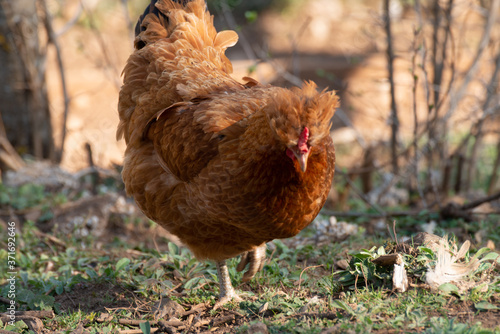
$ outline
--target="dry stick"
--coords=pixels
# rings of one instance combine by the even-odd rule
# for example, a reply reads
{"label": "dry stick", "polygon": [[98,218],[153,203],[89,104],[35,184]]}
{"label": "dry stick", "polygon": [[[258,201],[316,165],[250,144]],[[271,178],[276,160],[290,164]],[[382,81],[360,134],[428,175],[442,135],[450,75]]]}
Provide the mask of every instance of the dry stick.
{"label": "dry stick", "polygon": [[[362,217],[369,219],[383,219],[403,217],[428,217],[440,214],[440,211],[428,211],[424,212],[420,211],[408,211],[386,212],[385,214],[381,214],[358,212],[350,212],[336,211],[324,209],[320,212],[325,215],[329,215],[337,217],[358,218]],[[499,216],[500,211],[493,211],[495,212],[481,213],[475,213],[475,215],[481,215],[486,216],[494,214]]]}
{"label": "dry stick", "polygon": [[[15,313],[16,317],[21,316],[27,316],[39,318],[44,319],[51,319],[55,317],[55,315],[53,311],[45,311],[41,310],[37,311],[36,310],[34,311],[16,311]],[[2,316],[7,315],[9,314],[3,312]]]}
{"label": "dry stick", "polygon": [[354,130],[355,135],[359,145],[360,145],[363,150],[367,149],[368,146],[361,132],[357,129],[356,128],[342,108],[338,108],[335,113],[335,117],[336,116],[348,127]]}
{"label": "dry stick", "polygon": [[[448,57],[448,40],[451,44],[451,56],[449,73],[451,71],[451,77],[445,91],[443,92],[442,97],[435,100],[435,115],[437,119],[433,120],[437,123],[438,118],[441,107],[447,100],[456,76],[455,65],[455,46],[454,39],[451,27],[452,19],[453,0],[450,0],[447,8],[445,11],[445,15],[446,21],[444,43],[441,52],[441,73],[444,69],[444,63]],[[443,118],[442,122],[442,126],[440,130],[441,137],[437,143],[440,143],[438,147],[442,160],[444,160],[445,169],[443,172],[443,176],[441,189],[441,193],[446,196],[451,175],[451,162],[447,155],[448,150],[448,146],[445,138],[448,132],[448,126],[447,119]],[[442,80],[442,72],[439,86],[435,86],[435,92],[438,93],[442,90],[441,87],[443,85]],[[439,201],[439,195],[437,195]]]}
{"label": "dry stick", "polygon": [[397,245],[399,245],[396,231],[396,220],[393,220],[392,229],[395,240]]}
{"label": "dry stick", "polygon": [[121,3],[123,10],[125,21],[126,26],[130,36],[131,36],[132,39],[134,36],[134,25],[130,17],[127,4],[128,4],[128,0],[121,0]]}
{"label": "dry stick", "polygon": [[0,301],[1,303],[10,304],[11,300],[12,299],[10,299],[3,297],[0,296]]}
{"label": "dry stick", "polygon": [[228,315],[213,319],[210,325],[215,327],[225,323],[230,322],[235,320],[235,315],[231,314],[232,315]]}
{"label": "dry stick", "polygon": [[500,137],[499,135],[499,140],[497,146],[497,157],[496,157],[491,176],[490,181],[488,188],[488,192],[489,196],[492,192],[498,178],[498,171],[500,168]]}
{"label": "dry stick", "polygon": [[[450,155],[450,159],[460,154],[466,147],[469,141],[476,132],[473,130],[466,135],[455,149]],[[491,107],[486,110],[486,114],[491,115],[493,114],[500,109],[500,106],[493,106],[495,107]],[[473,125],[474,129],[477,125],[477,123]]]}
{"label": "dry stick", "polygon": [[472,174],[476,167],[477,161],[478,150],[483,138],[484,134],[483,130],[483,126],[488,118],[493,115],[492,108],[488,109],[492,99],[497,89],[498,85],[498,74],[500,70],[500,49],[497,54],[495,64],[495,68],[489,83],[486,89],[487,95],[482,107],[483,112],[475,127],[476,131],[474,144],[473,144],[466,174],[465,186],[465,191],[468,191],[472,182]]}
{"label": "dry stick", "polygon": [[[376,214],[357,212],[339,212],[331,210],[323,209],[321,211],[322,214],[334,216],[339,217],[364,217],[372,219],[381,218],[388,218],[408,216],[429,216],[442,213],[442,210],[436,211],[429,211],[425,212],[419,211],[401,211],[387,212]],[[500,198],[500,191],[492,195],[487,196],[464,205],[456,206],[455,210],[463,212],[470,210],[482,204],[496,200]],[[486,214],[500,214],[500,212],[492,212]],[[444,206],[443,210],[447,208]]]}
{"label": "dry stick", "polygon": [[35,235],[40,239],[44,238],[58,246],[59,246],[64,249],[68,248],[67,247],[66,243],[63,242],[63,241],[56,237],[50,234],[47,234],[43,232],[36,230],[35,231]]}
{"label": "dry stick", "polygon": [[0,329],[0,334],[18,334],[18,332],[8,331],[10,330],[4,330]]}
{"label": "dry stick", "polygon": [[[264,50],[260,49],[259,53],[262,59],[264,59],[273,66],[273,67],[280,76],[287,81],[297,86],[302,86],[302,80],[291,73],[287,71],[279,64],[275,61],[270,58],[268,54]],[[226,0],[221,3],[223,17],[230,28],[234,30],[238,30],[237,25],[231,12],[228,7]],[[240,37],[239,41],[243,47],[244,51],[248,58],[256,62],[257,62],[257,57],[256,53],[244,35],[240,33],[239,36]]]}
{"label": "dry stick", "polygon": [[374,213],[353,212],[349,211],[335,211],[326,209],[322,209],[321,212],[322,214],[331,216],[352,218],[365,217],[370,219],[387,218],[393,218],[411,216],[426,216],[434,214],[434,212],[430,212],[422,213],[422,211],[399,211],[379,213],[378,214]]}
{"label": "dry stick", "polygon": [[297,56],[298,54],[297,50],[299,42],[302,36],[306,29],[309,25],[311,23],[312,19],[309,15],[300,27],[298,32],[296,36],[294,37],[290,37],[290,42],[292,47],[291,62],[292,72],[295,76],[300,77],[300,63]]}
{"label": "dry stick", "polygon": [[121,86],[120,77],[120,72],[114,65],[109,55],[107,45],[103,38],[101,33],[96,27],[93,14],[91,11],[86,9],[82,2],[83,8],[89,19],[90,27],[96,38],[101,49],[106,65],[105,69],[110,69],[113,75],[111,79],[117,89],[119,90]]}
{"label": "dry stick", "polygon": [[[442,16],[440,13],[439,1],[435,0],[434,12],[435,18],[433,28],[433,53],[432,57],[433,61],[434,76],[433,81],[434,103],[434,115],[433,120],[436,121],[438,117],[440,107],[444,101],[445,93],[443,98],[441,98],[440,89],[442,82],[445,61],[447,57],[447,49],[449,38],[451,35],[451,22],[452,18],[451,15],[453,7],[453,0],[448,0],[448,5]],[[444,41],[440,41],[438,37],[440,29],[441,16],[447,20],[444,38]],[[438,59],[438,45],[441,46],[441,50],[439,60]],[[450,41],[454,41],[452,37]]]}
{"label": "dry stick", "polygon": [[285,319],[289,319],[292,318],[305,316],[306,317],[320,318],[323,319],[336,320],[338,319],[338,315],[335,313],[305,313],[301,312],[303,313],[297,313],[286,317]]}
{"label": "dry stick", "polygon": [[300,291],[301,286],[302,274],[307,270],[313,268],[319,267],[323,267],[325,265],[314,265],[316,266],[311,266],[304,268],[301,272],[299,276],[299,283],[298,288]]}
{"label": "dry stick", "polygon": [[[428,148],[426,153],[427,163],[427,169],[429,173],[433,165],[433,151],[432,147],[435,142],[435,134],[436,130],[435,127],[436,125],[434,120],[437,119],[436,99],[438,98],[439,90],[435,87],[440,87],[435,83],[440,81],[439,68],[437,57],[438,53],[437,51],[438,45],[438,33],[440,29],[440,21],[441,19],[439,2],[438,0],[434,0],[433,14],[434,14],[433,28],[432,49],[431,58],[432,56],[433,80],[431,88],[434,101],[431,108],[428,100],[428,104],[427,124],[429,125],[427,139],[427,144]],[[430,177],[427,178],[426,186],[429,186]],[[435,114],[435,116],[431,115]]]}
{"label": "dry stick", "polygon": [[64,34],[76,24],[79,20],[83,12],[82,0],[78,2],[78,7],[77,11],[69,21],[65,23],[65,24],[59,31],[55,32],[55,36],[58,38]]}
{"label": "dry stick", "polygon": [[[177,320],[164,321],[164,320],[159,321],[153,320],[149,320],[150,325],[156,325],[160,323],[161,321],[161,325],[166,326],[178,327],[184,325],[184,322]],[[146,320],[132,319],[126,319],[122,318],[118,320],[119,324],[131,326],[138,326],[142,323],[146,322]],[[96,321],[100,323],[108,322],[112,319],[102,319],[98,318]]]}
{"label": "dry stick", "polygon": [[19,155],[8,139],[6,131],[1,113],[0,114],[0,170],[5,169],[11,169],[15,171],[25,166],[23,159]]}
{"label": "dry stick", "polygon": [[[439,33],[441,29],[441,20],[443,16],[441,13],[441,8],[438,0],[434,0],[433,14],[434,14],[433,28],[432,49],[433,80],[432,82],[433,102],[433,106],[429,107],[428,120],[430,124],[428,139],[429,150],[428,148],[427,160],[429,171],[433,165],[433,154],[432,143],[439,144],[439,140],[435,138],[437,133],[439,132],[437,128],[437,122],[439,115],[438,103],[440,99],[440,89],[442,80],[442,76],[446,54],[446,42],[448,39],[448,35],[446,32],[444,39],[446,40],[442,42],[439,39]],[[450,0],[448,8],[451,11],[452,0]],[[441,53],[438,52],[438,47],[441,46]]]}
{"label": "dry stick", "polygon": [[[451,27],[452,19],[453,0],[450,0],[447,8],[445,11],[446,24],[445,29],[445,38],[443,45],[441,52],[441,59],[444,67],[444,62],[448,56],[447,55],[447,50],[448,40],[451,44],[451,54],[450,67],[451,77],[447,86],[446,91],[445,89],[441,95],[441,98],[436,99],[435,106],[436,112],[440,112],[439,111],[446,100],[453,85],[456,76],[455,65],[455,53],[454,51],[456,48]],[[436,85],[434,88],[436,92],[441,93],[442,79],[437,87]],[[444,70],[444,68],[441,69]]]}
{"label": "dry stick", "polygon": [[366,195],[361,192],[349,178],[346,178],[347,183],[348,183],[355,193],[366,203],[381,214],[384,215],[385,213],[385,211],[375,203],[372,202]]}
{"label": "dry stick", "polygon": [[47,32],[48,38],[48,44],[52,44],[55,48],[61,83],[61,86],[64,99],[64,104],[63,119],[61,141],[60,148],[56,155],[56,162],[61,162],[64,150],[64,146],[67,133],[67,129],[66,127],[69,111],[69,107],[70,99],[68,94],[63,61],[57,35],[55,33],[52,24],[52,18],[50,13],[47,7],[46,1],[40,1],[44,15],[44,25]]}
{"label": "dry stick", "polygon": [[[222,14],[224,18],[230,29],[234,30],[238,30],[236,22],[230,10],[226,0],[222,0],[221,3]],[[240,39],[239,41],[247,57],[253,61],[257,61],[257,57],[251,45],[242,33],[240,31],[239,35]]]}
{"label": "dry stick", "polygon": [[194,305],[190,310],[182,312],[179,315],[179,317],[183,317],[187,315],[193,314],[195,313],[204,311],[207,307],[208,306],[204,303],[199,303],[201,304]]}
{"label": "dry stick", "polygon": [[6,170],[9,169],[16,171],[25,166],[24,162],[15,149],[8,140],[6,136],[0,135],[0,166]]}
{"label": "dry stick", "polygon": [[[423,23],[420,11],[420,5],[419,0],[415,0],[415,10],[417,13],[419,24],[419,28],[414,30],[414,34],[412,64],[412,74],[414,79],[412,91],[413,95],[413,99],[412,103],[413,109],[413,115],[414,125],[413,138],[417,138],[418,134],[418,125],[417,102],[417,97],[416,93],[418,84],[418,77],[416,73],[417,63],[416,65],[417,51],[417,39],[419,35],[421,35],[423,27]],[[410,181],[410,188],[416,187],[423,204],[424,208],[428,208],[426,200],[422,189],[420,185],[419,178],[419,156],[418,141],[414,140],[413,147],[414,154],[412,163],[413,167],[413,177]],[[426,37],[422,38],[424,44],[425,44],[425,38]],[[423,44],[421,48],[425,47]],[[415,183],[413,185],[411,180]]]}
{"label": "dry stick", "polygon": [[[425,65],[427,61],[427,45],[425,37],[422,40],[422,54],[421,69],[424,76],[424,83],[423,87],[425,92],[426,100],[426,107],[429,108],[430,104],[430,93],[428,73]],[[415,0],[415,10],[419,24],[422,30],[424,26],[424,21],[422,17],[422,11],[420,5],[420,0]]]}
{"label": "dry stick", "polygon": [[500,4],[500,0],[492,0],[491,6],[489,12],[489,13],[482,37],[477,50],[476,54],[472,63],[466,72],[465,78],[460,87],[451,94],[450,106],[445,116],[446,119],[450,117],[454,112],[457,107],[459,102],[463,97],[470,82],[478,69],[478,65],[483,53],[489,42],[492,29],[496,21]]}
{"label": "dry stick", "polygon": [[461,183],[462,178],[464,161],[464,156],[463,154],[459,152],[457,155],[457,168],[455,184],[454,190],[456,194],[460,193],[461,189],[462,181]]}
{"label": "dry stick", "polygon": [[[411,148],[414,147],[415,142],[420,140],[429,130],[430,123],[426,122],[420,133],[419,133],[417,137],[412,139],[408,146],[403,149],[398,153],[398,157],[406,155]],[[365,172],[371,172],[376,170],[381,169],[391,164],[392,159],[388,159],[388,160],[378,164],[372,168],[359,168],[353,169],[348,172],[351,174],[357,174]],[[340,174],[346,174],[341,171],[336,169],[335,173]],[[339,110],[342,109],[337,109],[336,116]]]}
{"label": "dry stick", "polygon": [[277,74],[290,83],[297,86],[301,86],[302,84],[302,80],[286,70],[283,66],[269,56],[265,51],[266,50],[261,49],[259,55],[260,53],[261,58],[265,60],[267,62],[276,70]]}
{"label": "dry stick", "polygon": [[85,149],[87,153],[88,164],[90,169],[93,170],[90,174],[91,182],[91,190],[92,194],[97,195],[98,191],[97,187],[101,182],[99,173],[95,166],[93,159],[93,155],[92,148],[89,142],[85,142]]}
{"label": "dry stick", "polygon": [[[429,107],[428,118],[429,127],[428,134],[427,162],[428,170],[431,171],[434,165],[435,152],[437,151],[442,160],[446,156],[445,152],[447,149],[446,142],[442,140],[446,135],[447,125],[443,118],[440,122],[439,115],[441,107],[449,94],[454,78],[454,62],[451,63],[452,75],[448,87],[445,93],[441,95],[442,76],[447,55],[448,40],[453,44],[453,38],[448,38],[452,35],[451,30],[451,23],[452,19],[451,15],[453,6],[453,0],[449,0],[447,8],[445,11],[446,25],[444,32],[444,40],[440,41],[438,36],[441,29],[441,8],[438,0],[435,0],[434,7],[433,41],[432,46],[432,50],[433,82],[433,106]],[[431,174],[428,180],[434,191],[437,201],[440,202],[440,193],[437,191],[436,182]],[[441,53],[438,52],[438,46],[441,46]],[[440,123],[442,127],[438,128]],[[442,135],[438,138],[438,134]]]}
{"label": "dry stick", "polygon": [[[429,113],[437,113],[436,109],[437,101],[439,98],[439,91],[437,87],[439,87],[441,82],[442,64],[442,60],[440,63],[438,60],[438,45],[440,45],[439,40],[439,33],[441,24],[441,20],[442,16],[440,12],[441,8],[438,0],[434,0],[433,14],[434,14],[433,28],[432,49],[433,80],[432,90],[433,96],[434,101],[433,106],[429,111]],[[432,117],[437,119],[437,116]],[[442,47],[445,48],[445,46]]]}
{"label": "dry stick", "polygon": [[460,209],[464,211],[472,209],[482,204],[493,201],[500,198],[500,191],[495,194],[485,197],[481,199],[476,200],[464,205],[460,206]]}
{"label": "dry stick", "polygon": [[387,52],[389,79],[390,84],[391,104],[391,145],[392,165],[393,173],[397,175],[399,171],[398,162],[398,157],[397,153],[398,141],[399,123],[397,106],[395,96],[394,69],[394,55],[392,43],[391,20],[390,14],[389,7],[390,0],[384,0],[384,14],[385,28],[387,39]]}
{"label": "dry stick", "polygon": [[[131,329],[129,330],[119,330],[118,333],[123,334],[140,334],[145,333],[140,329]],[[153,333],[159,330],[159,328],[151,328],[150,331],[150,333]]]}
{"label": "dry stick", "polygon": [[[19,56],[21,68],[24,76],[23,87],[28,93],[29,120],[33,125],[30,129],[30,136],[33,143],[33,150],[36,158],[43,158],[44,141],[48,141],[49,158],[53,159],[54,151],[54,145],[52,135],[52,127],[50,122],[44,122],[51,114],[46,114],[48,111],[48,104],[45,84],[46,64],[46,54],[40,46],[39,38],[34,32],[38,31],[38,22],[39,16],[35,7],[32,13],[20,16],[16,11],[19,6],[23,6],[19,2],[5,1],[0,1],[1,10],[5,12],[8,19],[7,23],[11,32],[11,36],[7,36],[12,43],[8,45],[13,46],[13,52]],[[44,136],[44,131],[42,131],[42,125],[47,130],[48,136]],[[27,42],[26,43],[26,39],[31,39]]]}

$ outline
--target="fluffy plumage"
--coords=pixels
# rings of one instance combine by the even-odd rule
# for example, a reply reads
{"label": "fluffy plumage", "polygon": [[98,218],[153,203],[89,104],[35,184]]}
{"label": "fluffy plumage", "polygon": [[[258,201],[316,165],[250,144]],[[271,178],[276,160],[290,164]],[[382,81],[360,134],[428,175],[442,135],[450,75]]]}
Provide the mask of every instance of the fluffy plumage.
{"label": "fluffy plumage", "polygon": [[[263,85],[248,77],[244,85],[229,77],[233,67],[223,52],[238,41],[234,31],[216,32],[203,0],[178,3],[168,0],[161,0],[147,8],[136,29],[135,49],[124,70],[124,83],[120,93],[119,106],[120,121],[117,138],[125,137],[127,145],[122,175],[128,192],[147,216],[180,238],[199,259],[212,259],[222,266],[224,260],[246,252],[254,252],[254,256],[246,257],[251,265],[247,279],[251,278],[262,265],[263,245],[270,240],[294,236],[314,219],[326,200],[334,173],[334,148],[329,133],[331,119],[339,101],[334,92],[318,92],[313,82],[304,83],[302,88],[287,89]],[[229,292],[224,293],[227,278],[221,273],[222,302],[235,297],[229,282]]]}

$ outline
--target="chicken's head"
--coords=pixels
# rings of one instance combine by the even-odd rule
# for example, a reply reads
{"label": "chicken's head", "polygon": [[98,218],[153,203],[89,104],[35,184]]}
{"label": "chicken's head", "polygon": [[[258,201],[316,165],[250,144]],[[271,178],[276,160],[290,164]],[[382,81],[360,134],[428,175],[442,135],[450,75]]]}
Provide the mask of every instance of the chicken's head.
{"label": "chicken's head", "polygon": [[330,135],[331,120],[338,105],[338,96],[332,91],[327,91],[317,92],[316,85],[312,82],[307,82],[300,88],[296,87],[291,89],[277,89],[272,100],[267,106],[267,110],[266,114],[271,128],[279,142],[282,143],[286,156],[299,164],[301,171],[305,172],[307,168],[307,161],[314,146],[320,145],[323,140]]}
{"label": "chicken's head", "polygon": [[293,160],[297,160],[303,173],[307,168],[307,162],[310,151],[310,147],[308,143],[309,135],[309,129],[305,126],[299,137],[297,144],[290,147],[287,147],[286,151],[286,155]]}

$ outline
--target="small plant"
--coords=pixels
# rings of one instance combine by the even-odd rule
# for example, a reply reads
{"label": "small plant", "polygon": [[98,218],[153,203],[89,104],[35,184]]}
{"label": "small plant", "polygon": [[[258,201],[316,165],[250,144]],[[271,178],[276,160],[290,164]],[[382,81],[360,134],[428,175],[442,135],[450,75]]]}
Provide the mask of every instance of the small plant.
{"label": "small plant", "polygon": [[375,246],[368,250],[364,248],[358,252],[351,253],[352,258],[347,269],[336,273],[335,274],[339,275],[339,283],[346,288],[352,290],[362,286],[374,288],[381,287],[391,288],[389,284],[392,282],[392,267],[386,267],[378,266],[371,261],[381,255],[386,255],[384,247],[375,247]]}

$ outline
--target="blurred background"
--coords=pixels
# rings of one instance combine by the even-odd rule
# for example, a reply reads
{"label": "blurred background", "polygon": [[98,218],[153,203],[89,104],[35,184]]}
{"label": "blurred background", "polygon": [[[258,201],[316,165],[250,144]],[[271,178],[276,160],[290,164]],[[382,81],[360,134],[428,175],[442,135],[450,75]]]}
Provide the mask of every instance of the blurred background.
{"label": "blurred background", "polygon": [[[264,83],[285,86],[300,85],[303,80],[314,80],[321,89],[328,87],[337,90],[342,103],[333,120],[332,136],[337,149],[337,175],[328,206],[337,210],[356,209],[351,197],[369,207],[408,205],[426,209],[442,205],[449,197],[458,196],[469,199],[494,194],[500,190],[498,178],[500,158],[499,102],[498,73],[500,65],[499,0],[371,0],[209,0],[208,5],[218,30],[231,29],[238,31],[239,43],[226,52],[234,66],[234,77],[251,76]],[[125,145],[114,138],[118,120],[117,103],[121,82],[121,72],[132,49],[134,24],[149,2],[145,0],[0,0],[0,166],[4,179],[7,171],[17,171],[28,165],[35,179],[40,172],[31,161],[46,161],[43,167],[56,166],[73,173],[89,168],[119,170]]]}

